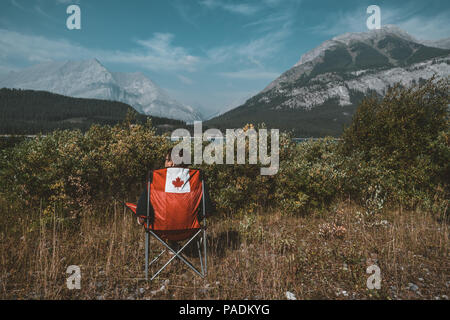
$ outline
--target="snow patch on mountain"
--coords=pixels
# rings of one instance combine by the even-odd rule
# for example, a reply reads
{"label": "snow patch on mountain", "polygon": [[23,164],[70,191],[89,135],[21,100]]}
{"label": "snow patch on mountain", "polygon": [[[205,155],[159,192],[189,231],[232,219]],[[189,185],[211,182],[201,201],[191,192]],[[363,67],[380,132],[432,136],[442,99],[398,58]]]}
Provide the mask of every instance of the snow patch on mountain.
{"label": "snow patch on mountain", "polygon": [[[418,63],[402,68],[398,67],[373,73],[362,70],[350,73],[358,77],[351,80],[345,80],[340,76],[334,73],[328,73],[319,75],[315,77],[312,85],[304,86],[295,88],[289,91],[285,89],[277,88],[270,94],[279,95],[284,95],[290,98],[274,108],[279,109],[285,108],[309,110],[316,106],[323,105],[328,99],[338,99],[339,106],[351,105],[350,94],[350,90],[358,91],[362,93],[366,93],[370,90],[376,91],[380,95],[384,95],[388,87],[393,85],[398,82],[406,86],[419,82],[420,79],[428,79],[435,75],[439,78],[449,76],[450,74],[450,55],[442,58],[434,59]],[[270,97],[263,95],[258,102],[265,103],[270,102]]]}
{"label": "snow patch on mountain", "polygon": [[[449,55],[443,57],[431,59],[410,65],[405,65],[404,61],[393,59],[389,52],[394,49],[396,44],[388,43],[387,47],[382,51],[378,46],[379,41],[392,37],[403,39],[406,44],[411,43],[412,49],[419,44],[426,44],[444,48],[449,44],[449,39],[434,41],[419,41],[395,25],[386,25],[379,29],[356,33],[346,33],[324,42],[317,47],[304,54],[295,65],[269,84],[260,94],[258,103],[269,104],[274,97],[285,97],[284,101],[275,107],[275,109],[292,108],[290,109],[301,108],[307,110],[320,105],[331,99],[337,99],[339,106],[351,105],[351,91],[357,91],[364,94],[371,90],[383,95],[389,86],[399,82],[406,86],[423,79],[427,79],[435,75],[439,77],[450,76]],[[375,50],[390,60],[384,68],[364,68],[360,70],[353,70],[337,72],[325,72],[314,76],[305,83],[301,81],[303,76],[309,77],[316,66],[324,62],[326,51],[339,47],[345,48],[355,62],[356,51],[352,52],[352,45],[357,45],[362,43]]]}
{"label": "snow patch on mountain", "polygon": [[449,76],[450,74],[450,56],[438,59],[434,59],[414,64],[408,67],[404,68],[397,67],[370,75],[364,75],[359,78],[352,80],[346,82],[347,88],[366,93],[369,90],[374,90],[380,95],[384,94],[388,86],[392,86],[396,83],[400,83],[405,86],[409,86],[416,82],[416,83],[421,79],[428,79],[435,75],[439,78]]}

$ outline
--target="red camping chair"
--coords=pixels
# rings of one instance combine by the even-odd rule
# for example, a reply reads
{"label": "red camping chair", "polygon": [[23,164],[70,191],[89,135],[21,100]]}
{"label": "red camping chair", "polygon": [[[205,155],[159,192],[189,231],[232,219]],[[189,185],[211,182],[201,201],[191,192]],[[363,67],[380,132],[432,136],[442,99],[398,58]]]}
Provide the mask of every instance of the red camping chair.
{"label": "red camping chair", "polygon": [[[207,272],[206,241],[206,221],[203,179],[199,170],[173,167],[151,171],[147,185],[147,203],[146,208],[147,212],[146,216],[139,216],[145,220],[144,226],[146,231],[145,244],[145,275],[148,280],[149,258],[149,235],[153,236],[166,248],[150,262],[150,266],[158,260],[164,252],[168,250],[174,254],[151,278],[152,281],[169,263],[178,258],[191,268],[195,273],[204,278]],[[181,252],[196,238],[200,262],[200,270],[193,266]],[[167,241],[186,241],[180,249],[171,247]],[[132,203],[124,204],[136,214],[137,205]],[[202,205],[202,226],[200,223],[198,213]],[[201,243],[203,247],[203,256],[201,250]]]}

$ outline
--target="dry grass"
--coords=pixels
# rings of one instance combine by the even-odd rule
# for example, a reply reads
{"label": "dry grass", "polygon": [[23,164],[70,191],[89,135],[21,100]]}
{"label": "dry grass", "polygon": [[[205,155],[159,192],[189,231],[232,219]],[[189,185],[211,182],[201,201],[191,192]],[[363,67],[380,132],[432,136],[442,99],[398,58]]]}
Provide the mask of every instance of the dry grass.
{"label": "dry grass", "polygon": [[[2,219],[0,239],[0,298],[8,299],[286,299],[286,290],[294,293],[298,299],[445,299],[450,292],[448,248],[449,250],[449,228],[445,221],[436,221],[428,212],[415,212],[392,209],[370,216],[361,215],[362,209],[353,204],[341,202],[332,210],[303,217],[284,216],[279,212],[267,212],[241,217],[215,217],[209,220],[208,236],[209,240],[208,277],[202,280],[181,263],[172,264],[153,282],[142,281],[143,273],[144,233],[130,214],[117,205],[104,212],[102,219],[86,211],[80,219],[66,220],[42,216],[41,210],[35,210],[34,215],[14,213],[12,208],[3,203],[0,210]],[[380,290],[366,288],[366,267],[374,263],[380,267],[382,280]],[[81,269],[81,290],[69,290],[66,286],[66,270],[69,265],[78,265]],[[192,262],[196,256],[193,250],[187,254]],[[160,247],[153,242],[154,255]],[[166,287],[160,290],[165,281]]]}

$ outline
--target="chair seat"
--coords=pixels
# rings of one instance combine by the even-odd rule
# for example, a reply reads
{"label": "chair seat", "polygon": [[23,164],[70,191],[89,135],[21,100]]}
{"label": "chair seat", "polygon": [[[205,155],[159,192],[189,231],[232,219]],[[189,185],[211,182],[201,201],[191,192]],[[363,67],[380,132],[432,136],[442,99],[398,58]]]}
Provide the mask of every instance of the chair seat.
{"label": "chair seat", "polygon": [[151,230],[162,239],[168,241],[181,241],[186,240],[192,237],[200,228],[193,228],[195,229],[175,230]]}
{"label": "chair seat", "polygon": [[[149,228],[153,231],[153,232],[161,238],[165,240],[177,241],[181,241],[186,240],[193,236],[200,228],[195,228],[176,230],[157,230]],[[133,213],[136,213],[136,209],[137,205],[133,203],[125,203],[125,206],[132,210]],[[147,228],[147,223],[144,222],[144,227]],[[143,216],[139,216],[139,217],[144,219],[147,217]]]}

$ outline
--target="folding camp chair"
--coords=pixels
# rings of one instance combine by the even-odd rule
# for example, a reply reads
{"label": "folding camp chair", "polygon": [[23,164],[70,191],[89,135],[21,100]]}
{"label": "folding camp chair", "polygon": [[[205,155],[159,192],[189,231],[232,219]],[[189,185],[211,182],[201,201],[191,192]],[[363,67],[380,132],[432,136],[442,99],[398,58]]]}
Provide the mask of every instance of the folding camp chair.
{"label": "folding camp chair", "polygon": [[[177,257],[202,278],[206,277],[207,269],[206,217],[205,208],[204,185],[200,170],[174,167],[151,171],[146,186],[147,192],[146,215],[139,217],[144,219],[145,234],[145,276],[148,280],[149,266],[153,265],[167,250],[174,254],[156,273],[151,276],[151,281]],[[197,239],[197,246],[200,262],[200,271],[181,253],[194,239]],[[149,239],[150,234],[165,247],[149,264]],[[187,241],[179,248],[172,248],[169,241]],[[132,203],[125,203],[136,215],[137,205]],[[201,216],[199,217],[200,207],[202,205]]]}

